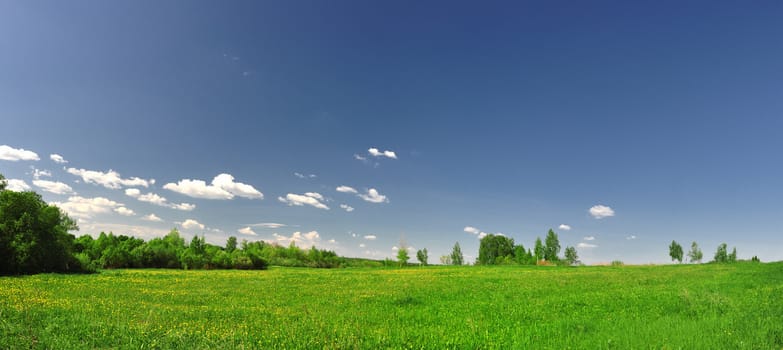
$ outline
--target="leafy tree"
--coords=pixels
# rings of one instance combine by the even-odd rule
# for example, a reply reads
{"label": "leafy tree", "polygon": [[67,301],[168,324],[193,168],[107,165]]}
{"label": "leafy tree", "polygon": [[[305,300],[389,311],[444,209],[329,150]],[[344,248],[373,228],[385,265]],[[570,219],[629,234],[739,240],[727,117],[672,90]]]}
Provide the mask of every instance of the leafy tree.
{"label": "leafy tree", "polygon": [[714,261],[718,263],[725,263],[729,261],[729,259],[727,251],[727,243],[723,243],[718,246],[718,247],[716,252],[714,256]]}
{"label": "leafy tree", "polygon": [[419,261],[421,265],[426,266],[428,263],[428,253],[426,248],[422,249],[417,251],[417,258]]}
{"label": "leafy tree", "polygon": [[514,246],[514,257],[517,263],[523,265],[535,265],[535,258],[529,249],[525,250],[524,246],[520,244]]}
{"label": "leafy tree", "polygon": [[693,241],[692,244],[691,249],[688,254],[687,254],[691,263],[697,262],[701,262],[702,258],[703,258],[703,254],[701,250],[698,246],[697,242]]}
{"label": "leafy tree", "polygon": [[568,264],[571,265],[578,263],[578,257],[576,249],[573,247],[566,247],[565,252],[565,259]]}
{"label": "leafy tree", "polygon": [[454,246],[450,257],[451,259],[451,264],[454,265],[463,265],[463,254],[462,254],[460,246],[458,242],[456,242]]}
{"label": "leafy tree", "polygon": [[734,247],[732,251],[728,256],[728,259],[727,259],[729,263],[733,263],[737,261],[737,256],[736,247]]}
{"label": "leafy tree", "polygon": [[481,239],[480,243],[478,263],[484,265],[489,265],[498,264],[506,258],[513,259],[514,249],[514,244],[513,239],[500,235],[489,234]]}
{"label": "leafy tree", "polygon": [[683,260],[683,250],[681,245],[675,241],[673,240],[669,247],[669,254],[672,259],[672,261],[677,261],[681,263]]}
{"label": "leafy tree", "polygon": [[227,240],[225,248],[225,250],[229,253],[233,252],[237,247],[237,238],[234,236],[230,236]]}
{"label": "leafy tree", "polygon": [[541,260],[544,259],[545,251],[545,249],[541,240],[538,236],[535,242],[534,253],[534,254],[536,262]]}
{"label": "leafy tree", "polygon": [[558,255],[561,248],[557,234],[551,229],[548,232],[545,240],[546,244],[544,248],[544,256],[545,260],[553,262],[559,260]]}
{"label": "leafy tree", "polygon": [[5,178],[1,173],[0,175],[0,191],[1,191],[5,190],[7,186],[7,182]]}
{"label": "leafy tree", "polygon": [[440,263],[443,265],[451,265],[452,263],[451,259],[451,255],[442,255],[440,258]]}
{"label": "leafy tree", "polygon": [[398,263],[399,261],[400,266],[406,266],[408,262],[409,258],[408,249],[404,246],[400,246],[398,250],[397,257]]}

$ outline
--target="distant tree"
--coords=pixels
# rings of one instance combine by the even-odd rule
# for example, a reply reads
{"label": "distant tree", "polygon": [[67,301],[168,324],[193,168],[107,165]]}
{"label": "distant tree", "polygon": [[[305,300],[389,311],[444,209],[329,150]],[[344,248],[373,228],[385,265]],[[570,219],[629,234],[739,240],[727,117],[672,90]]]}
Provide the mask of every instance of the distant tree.
{"label": "distant tree", "polygon": [[417,258],[421,265],[426,266],[428,263],[428,253],[426,248],[425,248],[417,251]]}
{"label": "distant tree", "polygon": [[539,236],[536,240],[535,242],[534,251],[535,260],[538,261],[544,259],[545,252],[545,248]]}
{"label": "distant tree", "polygon": [[514,244],[513,239],[500,235],[488,234],[480,240],[478,263],[482,265],[491,265],[499,263],[505,260],[505,258],[513,259],[514,249]]}
{"label": "distant tree", "polygon": [[565,258],[566,262],[570,265],[573,265],[578,263],[578,257],[576,249],[573,247],[566,247],[565,252]]}
{"label": "distant tree", "polygon": [[675,241],[673,240],[669,247],[669,254],[672,259],[672,261],[677,261],[681,263],[683,260],[683,250],[681,245]]}
{"label": "distant tree", "polygon": [[756,263],[760,262],[760,260],[757,256],[753,256],[751,260],[753,262],[758,262]]}
{"label": "distant tree", "polygon": [[531,265],[535,264],[535,259],[533,255],[528,248],[526,251],[522,244],[514,246],[514,258],[518,264],[525,265]]}
{"label": "distant tree", "polygon": [[451,259],[451,255],[442,255],[440,258],[440,263],[443,265],[451,265],[452,263]]}
{"label": "distant tree", "polygon": [[237,247],[237,238],[234,236],[230,236],[227,240],[225,248],[225,250],[229,253],[233,252]]}
{"label": "distant tree", "polygon": [[1,191],[5,190],[7,186],[7,182],[5,178],[1,173],[0,175],[0,191]]}
{"label": "distant tree", "polygon": [[703,254],[701,250],[698,246],[697,242],[693,241],[692,244],[691,249],[688,254],[689,259],[691,263],[697,262],[701,262],[702,258],[703,258]]}
{"label": "distant tree", "polygon": [[728,259],[727,259],[729,263],[733,263],[737,261],[737,254],[736,247],[734,247],[732,251],[728,256]]}
{"label": "distant tree", "polygon": [[557,234],[551,229],[548,232],[545,240],[546,244],[544,248],[544,258],[548,261],[553,262],[559,260],[558,255],[561,248]]}
{"label": "distant tree", "polygon": [[452,265],[463,265],[463,254],[462,254],[460,246],[458,242],[456,242],[454,246],[450,257]]}
{"label": "distant tree", "polygon": [[401,267],[402,266],[406,266],[408,261],[410,258],[409,256],[407,247],[403,246],[398,248],[397,259]]}
{"label": "distant tree", "polygon": [[719,263],[724,263],[728,262],[729,259],[727,251],[727,243],[723,243],[718,246],[718,247],[714,256],[714,260],[712,261]]}

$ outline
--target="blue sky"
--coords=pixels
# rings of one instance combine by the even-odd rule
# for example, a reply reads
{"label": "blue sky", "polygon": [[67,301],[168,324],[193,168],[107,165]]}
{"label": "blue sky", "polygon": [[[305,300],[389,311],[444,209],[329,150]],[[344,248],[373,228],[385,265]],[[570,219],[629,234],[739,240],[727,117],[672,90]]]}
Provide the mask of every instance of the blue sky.
{"label": "blue sky", "polygon": [[[80,219],[81,234],[96,234],[103,230],[151,239],[177,226],[187,236],[202,234],[219,245],[229,236],[333,249],[342,255],[377,258],[393,257],[401,239],[413,248],[428,248],[433,263],[459,241],[469,261],[475,260],[480,233],[502,233],[529,247],[551,227],[560,234],[561,246],[576,246],[582,261],[596,263],[619,259],[629,263],[667,262],[669,241],[698,242],[709,258],[721,241],[738,248],[739,258],[783,259],[783,137],[783,27],[781,2],[584,2],[461,2],[271,1],[261,2],[133,1],[19,2],[0,2],[0,146],[0,171],[20,189],[28,186]],[[51,154],[60,155],[67,164],[53,161]]]}

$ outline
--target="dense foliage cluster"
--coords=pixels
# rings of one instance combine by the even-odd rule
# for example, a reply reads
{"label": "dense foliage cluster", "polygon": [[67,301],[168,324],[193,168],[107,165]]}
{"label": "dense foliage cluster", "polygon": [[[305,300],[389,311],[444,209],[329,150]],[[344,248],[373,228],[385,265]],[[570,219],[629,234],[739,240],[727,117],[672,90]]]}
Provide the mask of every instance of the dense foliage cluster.
{"label": "dense foliage cluster", "polygon": [[489,234],[482,238],[480,242],[479,253],[477,264],[482,265],[499,265],[516,264],[525,265],[548,264],[562,264],[571,265],[579,263],[578,256],[575,248],[571,247],[566,248],[566,259],[562,261],[558,255],[561,248],[557,234],[551,228],[547,234],[544,244],[540,238],[537,238],[534,250],[527,249],[521,244],[515,246],[514,239],[501,235]]}

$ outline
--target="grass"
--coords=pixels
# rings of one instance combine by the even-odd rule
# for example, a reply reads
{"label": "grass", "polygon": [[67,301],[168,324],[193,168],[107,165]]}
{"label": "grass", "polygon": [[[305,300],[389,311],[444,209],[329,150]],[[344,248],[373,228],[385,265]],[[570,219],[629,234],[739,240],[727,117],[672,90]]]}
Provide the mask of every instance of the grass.
{"label": "grass", "polygon": [[309,349],[332,348],[395,349],[441,348],[651,349],[783,349],[783,263],[760,264],[740,263],[729,265],[642,266],[561,268],[557,267],[438,267],[394,269],[335,269],[273,268],[267,271],[111,270],[92,275],[42,275],[0,278],[0,348],[134,348],[218,348]]}

